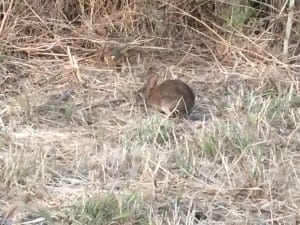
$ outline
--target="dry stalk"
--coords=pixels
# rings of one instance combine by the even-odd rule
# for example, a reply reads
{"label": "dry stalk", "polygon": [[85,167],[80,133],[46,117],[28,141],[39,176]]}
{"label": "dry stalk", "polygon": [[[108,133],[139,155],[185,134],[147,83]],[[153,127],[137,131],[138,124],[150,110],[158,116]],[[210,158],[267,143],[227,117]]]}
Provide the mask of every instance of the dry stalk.
{"label": "dry stalk", "polygon": [[75,75],[80,83],[82,82],[82,80],[79,69],[78,63],[75,57],[76,56],[71,55],[71,52],[69,46],[67,48],[67,54],[69,58],[69,62],[72,69]]}
{"label": "dry stalk", "polygon": [[294,12],[295,0],[289,0],[288,18],[287,19],[286,29],[284,41],[283,46],[283,56],[285,61],[289,60],[288,59],[289,41],[292,28],[292,24]]}

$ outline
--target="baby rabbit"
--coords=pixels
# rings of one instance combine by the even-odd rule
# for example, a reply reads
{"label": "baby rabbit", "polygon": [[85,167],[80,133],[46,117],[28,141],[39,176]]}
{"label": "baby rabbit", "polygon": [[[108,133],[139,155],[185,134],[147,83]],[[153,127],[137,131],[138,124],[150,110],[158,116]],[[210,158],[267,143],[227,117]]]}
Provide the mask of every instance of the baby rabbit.
{"label": "baby rabbit", "polygon": [[151,67],[148,73],[148,77],[143,88],[142,88],[137,92],[141,93],[147,106],[151,106],[153,108],[166,114],[171,117],[180,116],[189,113],[194,105],[195,100],[195,96],[191,88],[187,84],[182,81],[177,79],[175,80],[167,80],[158,85],[157,84],[158,79],[158,75]]}

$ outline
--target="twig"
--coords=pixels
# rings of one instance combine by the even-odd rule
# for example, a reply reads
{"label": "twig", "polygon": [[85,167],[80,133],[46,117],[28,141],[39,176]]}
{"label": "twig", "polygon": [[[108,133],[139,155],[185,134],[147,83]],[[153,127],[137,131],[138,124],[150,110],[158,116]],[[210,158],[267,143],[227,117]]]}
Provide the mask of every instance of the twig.
{"label": "twig", "polygon": [[4,27],[9,15],[11,12],[11,11],[13,4],[13,0],[11,0],[8,8],[6,12],[5,11],[5,4],[3,1],[2,5],[3,3],[3,17],[0,27],[0,34],[2,34]]}
{"label": "twig", "polygon": [[289,40],[292,27],[293,13],[295,1],[293,0],[289,0],[289,10],[287,22],[285,37],[283,45],[283,57],[284,61],[287,61],[288,59],[288,54]]}
{"label": "twig", "polygon": [[71,48],[67,47],[67,52],[69,59],[70,64],[72,69],[76,76],[79,82],[82,82],[81,75],[80,75],[78,63],[75,57],[71,55],[70,49]]}

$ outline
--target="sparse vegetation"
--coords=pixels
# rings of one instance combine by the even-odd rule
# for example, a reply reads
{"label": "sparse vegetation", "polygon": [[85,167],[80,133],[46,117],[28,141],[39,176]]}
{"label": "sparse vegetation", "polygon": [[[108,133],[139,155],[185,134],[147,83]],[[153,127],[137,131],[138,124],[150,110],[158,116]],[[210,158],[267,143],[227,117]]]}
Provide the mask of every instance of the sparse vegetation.
{"label": "sparse vegetation", "polygon": [[[300,167],[299,152],[300,148],[299,53],[299,14],[297,2],[294,10],[293,25],[288,42],[289,58],[282,61],[282,49],[288,12],[286,1],[233,1],[206,0],[194,1],[128,0],[124,1],[92,0],[57,0],[53,1],[33,0],[11,0],[1,2],[0,45],[0,224],[19,224],[24,221],[33,224],[156,224],[300,224]],[[135,94],[145,80],[145,71],[154,64],[161,73],[160,79],[179,77],[192,87],[197,97],[195,107],[189,118],[169,119],[161,113],[138,106],[135,101]]]}

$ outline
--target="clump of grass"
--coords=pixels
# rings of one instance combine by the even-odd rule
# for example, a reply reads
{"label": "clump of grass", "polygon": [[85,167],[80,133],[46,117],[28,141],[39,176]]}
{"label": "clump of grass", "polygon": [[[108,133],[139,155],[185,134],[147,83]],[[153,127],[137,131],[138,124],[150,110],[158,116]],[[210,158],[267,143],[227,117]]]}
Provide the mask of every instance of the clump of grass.
{"label": "clump of grass", "polygon": [[5,110],[7,115],[12,117],[17,116],[19,119],[20,117],[22,121],[24,121],[30,118],[32,110],[30,99],[30,98],[27,93],[25,94],[21,94],[15,97],[13,97],[9,98],[9,99],[6,106],[6,110]]}
{"label": "clump of grass", "polygon": [[202,151],[204,156],[209,157],[214,157],[217,151],[217,145],[216,147],[217,142],[216,137],[213,135],[208,134],[199,139],[201,140],[199,144],[201,145],[199,146]]}
{"label": "clump of grass", "polygon": [[45,169],[44,161],[47,152],[41,147],[31,145],[30,143],[22,144],[15,146],[11,146],[12,150],[10,153],[4,152],[5,158],[3,164],[4,166],[2,171],[0,170],[1,176],[0,180],[3,185],[7,187],[14,187],[20,185],[25,187],[28,185],[34,184],[43,180],[43,174],[45,173],[44,169]]}
{"label": "clump of grass", "polygon": [[47,101],[42,104],[37,106],[34,110],[36,114],[42,115],[46,115],[49,117],[50,115],[54,118],[70,119],[72,116],[74,112],[75,108],[75,104],[73,99],[68,96],[63,96],[53,95],[48,98]]}
{"label": "clump of grass", "polygon": [[64,222],[71,223],[91,225],[93,224],[104,225],[116,223],[129,224],[136,224],[134,223],[142,224],[146,222],[146,216],[141,214],[142,210],[137,207],[141,206],[137,199],[137,195],[134,193],[128,196],[118,196],[112,193],[108,194],[103,193],[103,194],[90,195],[86,195],[79,200],[75,205],[68,208],[68,211],[65,211],[66,218],[63,219]]}
{"label": "clump of grass", "polygon": [[153,114],[146,118],[140,120],[131,125],[132,126],[128,132],[129,138],[131,140],[139,144],[168,144],[174,137],[174,127],[172,127],[172,122],[166,119],[163,114],[155,113],[153,113]]}

